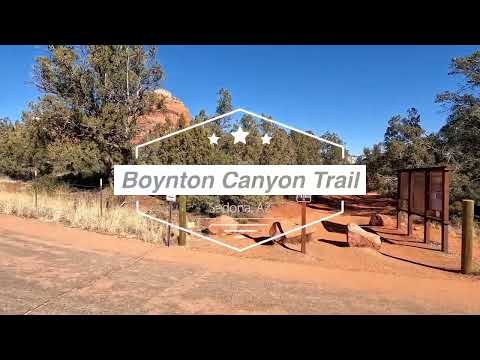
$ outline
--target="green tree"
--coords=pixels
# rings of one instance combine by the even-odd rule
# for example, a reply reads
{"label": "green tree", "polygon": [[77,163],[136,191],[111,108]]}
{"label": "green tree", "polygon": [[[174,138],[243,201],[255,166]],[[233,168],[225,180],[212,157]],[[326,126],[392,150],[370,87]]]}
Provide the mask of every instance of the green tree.
{"label": "green tree", "polygon": [[[344,156],[342,159],[342,148],[338,147],[325,142],[320,142],[320,156],[322,160],[322,164],[331,165],[346,164],[348,155],[347,151],[344,151]],[[320,137],[333,143],[345,146],[344,142],[339,135],[333,132],[326,131],[328,132],[323,133]]]}
{"label": "green tree", "polygon": [[[322,164],[324,160],[321,155],[322,143],[318,140],[304,135],[294,131],[291,131],[290,136],[295,149],[296,159],[296,163],[301,165],[305,165],[309,164],[313,165],[318,164]],[[307,132],[313,135],[313,132],[309,131]]]}
{"label": "green tree", "polygon": [[[228,89],[222,88],[217,92],[218,98],[217,103],[216,112],[215,116],[222,115],[227,113],[233,110],[232,99],[231,95]],[[231,125],[232,117],[230,116],[226,116],[219,120],[214,122],[216,126],[222,129],[227,129]]]}
{"label": "green tree", "polygon": [[70,173],[79,176],[90,176],[97,174],[111,178],[113,165],[131,163],[133,159],[131,142],[137,131],[136,119],[150,108],[153,100],[152,91],[159,86],[163,73],[156,59],[156,48],[138,45],[132,46],[114,45],[108,46],[90,45],[81,47],[69,46],[48,46],[49,55],[37,57],[34,69],[34,82],[43,95],[37,103],[31,105],[26,122],[26,126],[37,130],[46,148],[46,156],[42,162],[52,165],[54,174],[61,175]]}
{"label": "green tree", "polygon": [[388,125],[386,129],[383,142],[376,144],[371,148],[365,148],[360,163],[367,165],[367,191],[377,191],[384,195],[395,196],[396,191],[397,171],[404,168],[408,168],[434,165],[436,162],[435,152],[436,142],[434,134],[427,135],[421,124],[421,116],[415,108],[407,109],[407,116],[403,117],[399,115],[394,116],[388,121]]}
{"label": "green tree", "polygon": [[461,58],[452,59],[450,75],[462,75],[465,84],[457,91],[440,93],[437,97],[437,102],[443,104],[450,112],[446,123],[439,131],[436,144],[438,161],[449,166],[452,170],[451,175],[451,201],[459,203],[464,197],[480,201],[480,80],[480,50]]}
{"label": "green tree", "polygon": [[288,132],[281,128],[275,125],[272,128],[270,135],[272,137],[269,144],[263,145],[262,152],[260,158],[260,164],[265,165],[285,165],[296,164],[296,150],[293,142]]}
{"label": "green tree", "polygon": [[243,130],[249,132],[248,136],[246,138],[246,144],[238,144],[233,147],[233,141],[231,144],[232,156],[236,164],[249,164],[254,165],[259,164],[260,158],[262,151],[262,146],[263,148],[260,132],[255,118],[248,114],[244,114],[240,120],[240,124]]}
{"label": "green tree", "polygon": [[38,170],[40,174],[47,173],[51,170],[50,164],[45,162],[46,152],[45,144],[42,142],[43,138],[41,134],[42,129],[32,128],[27,125],[25,119],[27,114],[23,112],[21,121],[14,123],[7,119],[0,120],[0,172],[9,176],[16,178],[29,179],[33,176],[34,170]]}
{"label": "green tree", "polygon": [[388,175],[395,175],[396,171],[402,168],[406,168],[423,166],[427,166],[434,163],[434,155],[432,148],[431,138],[427,136],[425,130],[421,127],[420,115],[415,108],[407,109],[407,117],[402,117],[399,115],[392,117],[389,121],[384,137],[385,157],[390,167],[384,169],[389,172]]}
{"label": "green tree", "polygon": [[378,191],[385,192],[385,184],[382,183],[382,176],[387,174],[391,174],[391,170],[386,162],[386,157],[384,152],[382,148],[383,144],[379,143],[373,145],[371,149],[366,146],[363,150],[363,155],[359,163],[366,165],[367,169],[367,191]]}

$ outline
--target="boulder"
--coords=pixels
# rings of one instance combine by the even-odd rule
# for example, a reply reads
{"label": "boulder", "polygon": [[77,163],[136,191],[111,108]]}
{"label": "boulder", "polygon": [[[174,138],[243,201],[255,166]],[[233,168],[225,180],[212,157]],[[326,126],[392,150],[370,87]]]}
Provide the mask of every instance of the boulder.
{"label": "boulder", "polygon": [[350,223],[347,227],[347,241],[350,247],[367,247],[379,250],[381,246],[381,238],[377,235],[366,231],[356,224]]}
{"label": "boulder", "polygon": [[385,215],[381,214],[375,214],[370,217],[369,225],[372,226],[393,226],[393,222],[391,218]]}
{"label": "boulder", "polygon": [[220,216],[209,220],[207,222],[206,228],[209,234],[216,235],[226,234],[230,232],[225,230],[235,230],[239,227],[235,226],[239,223],[236,220],[229,216],[225,215]]}

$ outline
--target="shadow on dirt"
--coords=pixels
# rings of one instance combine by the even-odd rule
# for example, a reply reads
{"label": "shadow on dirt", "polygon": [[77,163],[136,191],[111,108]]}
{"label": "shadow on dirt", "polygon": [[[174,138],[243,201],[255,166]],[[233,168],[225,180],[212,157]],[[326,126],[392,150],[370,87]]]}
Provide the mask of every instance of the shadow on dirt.
{"label": "shadow on dirt", "polygon": [[330,221],[329,221],[326,220],[321,222],[325,229],[329,232],[333,232],[343,234],[347,234],[347,225],[337,223]]}
{"label": "shadow on dirt", "polygon": [[319,242],[322,242],[339,247],[349,247],[348,243],[344,241],[329,240],[325,239],[318,239]]}
{"label": "shadow on dirt", "polygon": [[422,263],[415,261],[402,258],[387,254],[383,253],[380,253],[384,256],[401,261],[429,268],[448,272],[455,273],[460,273],[461,271],[457,269],[453,269],[444,267],[435,266]]}
{"label": "shadow on dirt", "polygon": [[[397,239],[390,237],[386,237],[385,234],[390,235],[395,235],[405,237],[403,234],[388,233],[370,228],[368,225],[359,225],[364,230],[380,236],[381,241],[392,245],[413,247],[425,250],[430,250],[438,252],[442,250],[438,248],[433,248],[427,244],[417,240],[409,240],[409,238]],[[440,266],[436,266],[423,263],[405,258],[401,258],[381,252],[379,253],[384,256],[405,262],[438,270],[456,273],[461,272],[458,270]],[[337,223],[330,221],[322,221],[323,226],[328,231],[343,234],[348,234],[347,225]],[[323,239],[318,239],[318,241],[339,247],[349,247],[348,243],[349,242]]]}
{"label": "shadow on dirt", "polygon": [[[253,240],[257,243],[261,242],[262,241],[266,240],[270,237],[264,236],[258,237],[254,237],[245,233],[241,234],[241,235],[249,239]],[[273,241],[270,241],[263,243],[260,245],[265,245],[270,246],[274,245],[274,243]]]}
{"label": "shadow on dirt", "polygon": [[[337,223],[330,221],[325,220],[321,222],[325,229],[329,232],[333,232],[342,234],[346,234],[348,233],[348,229],[347,225]],[[374,230],[369,228],[367,224],[356,224],[366,231],[376,234],[378,233]]]}
{"label": "shadow on dirt", "polygon": [[[285,241],[275,241],[271,240],[273,241],[269,241],[262,244],[260,245],[266,245],[271,246],[276,244],[281,246],[282,247],[291,251],[297,252],[301,253],[301,251],[290,247],[283,242]],[[241,234],[245,237],[255,241],[257,243],[268,239],[269,237],[264,236],[260,237],[252,237],[251,235],[245,234]]]}

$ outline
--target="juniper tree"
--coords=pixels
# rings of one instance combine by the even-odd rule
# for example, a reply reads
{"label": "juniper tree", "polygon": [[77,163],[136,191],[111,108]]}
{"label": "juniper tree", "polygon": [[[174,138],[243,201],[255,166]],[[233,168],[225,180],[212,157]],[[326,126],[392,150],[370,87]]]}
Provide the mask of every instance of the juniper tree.
{"label": "juniper tree", "polygon": [[132,162],[133,155],[131,142],[137,131],[136,122],[137,118],[149,109],[153,99],[152,91],[159,86],[163,73],[156,59],[156,48],[137,45],[133,46],[115,45],[91,45],[87,46],[48,46],[48,56],[37,57],[34,67],[34,83],[42,94],[39,101],[31,105],[29,113],[27,126],[41,130],[46,149],[46,157],[42,162],[52,164],[54,173],[59,174],[71,173],[80,176],[98,174],[111,178],[114,164],[127,164]]}
{"label": "juniper tree", "polygon": [[[344,150],[344,156],[342,159],[342,150],[340,147],[324,142],[320,142],[320,156],[322,160],[322,164],[329,165],[335,165],[348,163],[347,162],[348,151]],[[320,135],[320,137],[333,143],[345,146],[344,142],[339,135],[333,132],[328,131]]]}
{"label": "juniper tree", "polygon": [[[310,164],[312,165],[319,164],[323,164],[323,159],[321,155],[321,151],[322,145],[320,141],[316,139],[309,137],[297,132],[292,131],[290,135],[292,141],[295,147],[296,163],[302,165],[306,165]],[[309,131],[307,132],[313,135],[313,132]]]}
{"label": "juniper tree", "polygon": [[436,147],[438,159],[441,163],[446,164],[452,168],[451,178],[452,200],[459,203],[462,198],[469,198],[480,201],[480,77],[480,51],[476,51],[470,55],[452,60],[450,75],[463,75],[464,85],[458,91],[441,93],[437,97],[436,101],[446,106],[450,113],[446,123],[439,131]]}
{"label": "juniper tree", "polygon": [[399,115],[395,116],[390,119],[384,136],[385,156],[390,166],[390,170],[388,175],[395,175],[397,170],[403,168],[426,166],[433,164],[434,160],[434,154],[431,147],[431,139],[427,136],[425,130],[421,127],[420,115],[415,108],[407,109],[407,117],[402,117]]}

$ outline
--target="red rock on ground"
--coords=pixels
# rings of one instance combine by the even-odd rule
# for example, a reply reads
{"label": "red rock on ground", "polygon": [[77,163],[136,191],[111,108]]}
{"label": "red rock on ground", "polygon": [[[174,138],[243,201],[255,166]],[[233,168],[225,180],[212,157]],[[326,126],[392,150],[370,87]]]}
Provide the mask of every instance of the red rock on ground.
{"label": "red rock on ground", "polygon": [[369,225],[374,226],[385,226],[390,227],[394,225],[393,222],[393,220],[389,217],[385,215],[381,214],[375,214],[370,217]]}
{"label": "red rock on ground", "polygon": [[374,249],[379,250],[381,246],[381,241],[380,236],[366,231],[356,224],[350,223],[347,227],[347,241],[350,247],[369,247]]}

